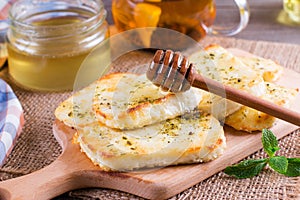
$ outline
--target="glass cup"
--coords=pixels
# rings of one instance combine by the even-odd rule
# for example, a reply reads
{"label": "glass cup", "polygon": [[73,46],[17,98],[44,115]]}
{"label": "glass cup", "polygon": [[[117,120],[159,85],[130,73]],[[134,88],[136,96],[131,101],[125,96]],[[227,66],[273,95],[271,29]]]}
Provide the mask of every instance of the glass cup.
{"label": "glass cup", "polygon": [[[112,0],[112,12],[115,25],[120,32],[147,27],[152,27],[153,28],[143,31],[138,31],[134,43],[140,46],[147,47],[153,46],[153,42],[160,43],[166,43],[166,40],[171,40],[169,35],[155,34],[155,27],[170,29],[184,34],[189,36],[198,42],[208,34],[220,34],[228,36],[235,35],[245,28],[249,20],[249,8],[246,0],[234,0],[239,9],[240,17],[240,21],[238,25],[232,28],[218,27],[218,28],[213,25],[216,14],[216,6],[214,0],[136,0]],[[174,41],[169,41],[176,43],[175,38]]]}
{"label": "glass cup", "polygon": [[288,15],[291,20],[296,23],[300,24],[300,0],[283,0],[283,4],[284,10]]}

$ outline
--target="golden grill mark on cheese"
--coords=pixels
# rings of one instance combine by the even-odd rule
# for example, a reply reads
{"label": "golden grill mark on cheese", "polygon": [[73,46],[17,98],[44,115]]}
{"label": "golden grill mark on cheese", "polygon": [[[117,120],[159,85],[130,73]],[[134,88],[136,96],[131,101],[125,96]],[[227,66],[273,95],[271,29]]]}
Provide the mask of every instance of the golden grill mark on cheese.
{"label": "golden grill mark on cheese", "polygon": [[193,163],[210,161],[216,158],[222,154],[226,145],[226,141],[223,129],[219,122],[210,115],[201,113],[201,115],[192,115],[185,117],[179,117],[137,129],[127,130],[119,130],[109,128],[100,123],[93,123],[83,128],[78,130],[78,136],[76,137],[82,149],[93,162],[98,165],[107,170],[115,170],[119,171],[172,165],[187,163]]}
{"label": "golden grill mark on cheese", "polygon": [[[240,109],[227,117],[226,116],[225,124],[231,126],[237,130],[241,130],[249,132],[261,130],[265,128],[269,128],[274,125],[276,118],[251,108],[244,106],[243,105]],[[271,83],[265,82],[267,90],[266,94],[262,96],[263,99],[271,101],[276,104],[285,107],[290,108],[291,103],[298,93],[298,89],[293,89],[287,88]]]}
{"label": "golden grill mark on cheese", "polygon": [[201,99],[201,92],[196,89],[194,89],[181,93],[176,94],[162,91],[146,78],[145,74],[141,75],[121,73],[117,73],[115,74],[110,74],[97,81],[96,85],[95,94],[93,100],[93,109],[99,121],[112,128],[126,129],[130,129],[142,127],[146,125],[156,123],[160,121],[176,117],[192,110],[197,106]]}

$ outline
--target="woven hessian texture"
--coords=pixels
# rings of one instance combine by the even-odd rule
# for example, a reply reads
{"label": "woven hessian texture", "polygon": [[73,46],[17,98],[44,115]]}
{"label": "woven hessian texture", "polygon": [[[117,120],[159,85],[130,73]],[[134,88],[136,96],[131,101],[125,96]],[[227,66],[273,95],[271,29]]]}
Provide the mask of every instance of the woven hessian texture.
{"label": "woven hessian texture", "polygon": [[[25,91],[11,84],[16,94],[21,102],[24,109],[25,119],[25,125],[23,131],[6,163],[0,170],[0,180],[5,180],[30,173],[47,166],[57,158],[61,152],[61,148],[55,139],[52,133],[52,124],[54,120],[54,111],[61,101],[71,95],[71,92],[59,93],[45,93]],[[280,199],[300,199],[300,178],[290,178],[274,173],[271,169],[267,168],[259,176],[249,179],[243,179],[241,180],[229,177],[222,172],[220,172],[177,195],[171,198],[171,200],[184,199],[226,199],[230,200],[237,199],[273,200]],[[202,42],[203,46],[212,43],[216,43],[221,45],[226,48],[233,47],[242,49],[263,57],[275,60],[287,68],[293,69],[300,72],[300,46],[254,41],[250,41],[225,38],[218,38],[208,37]],[[88,200],[93,199],[107,200],[124,199],[142,199],[133,195],[118,191],[107,189],[93,188],[72,191],[55,198],[57,200],[84,199]],[[120,57],[113,65],[115,70],[127,71],[133,66],[137,66],[149,62],[152,56],[152,52],[138,51],[125,56]],[[290,157],[300,157],[300,129],[281,139],[279,143],[281,149],[279,154]],[[267,156],[261,150],[248,157],[249,158],[261,158]],[[2,74],[2,78],[6,79],[5,76],[5,70]],[[300,81],[300,80],[290,80],[293,81]],[[134,70],[138,72],[138,68]]]}

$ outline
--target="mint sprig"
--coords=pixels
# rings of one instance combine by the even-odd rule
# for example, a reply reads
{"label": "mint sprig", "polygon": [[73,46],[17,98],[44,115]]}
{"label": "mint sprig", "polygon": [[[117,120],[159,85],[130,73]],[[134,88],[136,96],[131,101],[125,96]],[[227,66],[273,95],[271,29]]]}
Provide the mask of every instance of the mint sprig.
{"label": "mint sprig", "polygon": [[278,142],[276,136],[272,133],[273,132],[267,129],[264,129],[262,132],[262,142],[264,150],[269,156],[269,157],[273,157],[276,151],[278,151],[280,149],[278,145]]}
{"label": "mint sprig", "polygon": [[253,177],[259,174],[261,170],[265,167],[267,163],[267,159],[260,159],[258,160],[249,160],[243,161],[236,165],[234,165],[225,169],[225,173],[233,176],[240,179],[244,178],[248,178]]}
{"label": "mint sprig", "polygon": [[275,153],[280,149],[278,145],[278,141],[275,135],[271,131],[267,129],[263,129],[262,134],[262,142],[264,151],[268,154],[269,157],[264,159],[252,159],[243,161],[238,164],[227,167],[224,171],[227,175],[230,175],[240,179],[245,178],[250,178],[255,176],[259,174],[264,168],[268,164],[271,168],[277,172],[286,176],[293,177],[300,176],[300,158],[287,158],[283,156],[275,156]]}

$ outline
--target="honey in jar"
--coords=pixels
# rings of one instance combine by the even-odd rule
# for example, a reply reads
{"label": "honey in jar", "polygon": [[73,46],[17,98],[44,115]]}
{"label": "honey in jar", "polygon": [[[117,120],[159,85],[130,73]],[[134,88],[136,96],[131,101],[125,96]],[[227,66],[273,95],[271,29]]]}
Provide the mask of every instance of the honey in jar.
{"label": "honey in jar", "polygon": [[63,0],[53,1],[42,1],[33,3],[32,1],[22,0],[14,4],[11,9],[10,14],[11,26],[7,33],[8,43],[8,52],[9,74],[16,83],[26,88],[38,90],[55,91],[68,90],[72,89],[78,71],[83,61],[96,46],[105,40],[108,36],[108,26],[105,20],[106,12],[100,0],[91,0],[81,4],[76,1]]}

